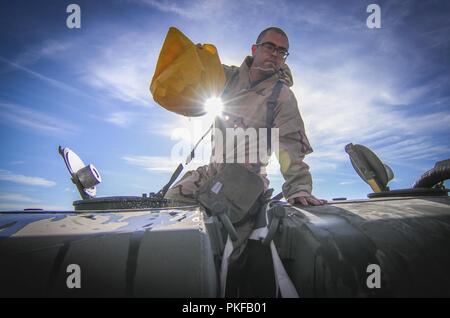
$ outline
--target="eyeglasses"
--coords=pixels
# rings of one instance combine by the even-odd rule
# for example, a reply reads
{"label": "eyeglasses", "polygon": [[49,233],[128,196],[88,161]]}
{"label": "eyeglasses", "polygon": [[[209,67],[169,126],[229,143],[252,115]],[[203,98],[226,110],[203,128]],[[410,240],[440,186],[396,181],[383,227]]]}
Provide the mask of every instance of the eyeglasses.
{"label": "eyeglasses", "polygon": [[277,47],[274,43],[270,42],[264,42],[262,43],[257,43],[256,46],[262,46],[268,53],[272,54],[276,51],[277,52],[277,56],[281,56],[284,60],[285,59],[289,56],[289,52],[285,48],[281,47]]}

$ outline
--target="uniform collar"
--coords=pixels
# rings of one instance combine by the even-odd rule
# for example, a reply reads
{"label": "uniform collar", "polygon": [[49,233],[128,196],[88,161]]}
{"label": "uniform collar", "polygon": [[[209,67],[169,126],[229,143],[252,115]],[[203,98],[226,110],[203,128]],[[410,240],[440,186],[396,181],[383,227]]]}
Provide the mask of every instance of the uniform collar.
{"label": "uniform collar", "polygon": [[289,87],[293,85],[293,81],[292,77],[291,72],[287,64],[284,64],[282,68],[276,73],[266,78],[256,82],[252,84],[250,80],[249,73],[253,60],[253,56],[247,56],[244,60],[239,69],[239,75],[238,86],[242,89],[253,89],[257,90],[263,88],[271,87],[279,80],[280,80]]}

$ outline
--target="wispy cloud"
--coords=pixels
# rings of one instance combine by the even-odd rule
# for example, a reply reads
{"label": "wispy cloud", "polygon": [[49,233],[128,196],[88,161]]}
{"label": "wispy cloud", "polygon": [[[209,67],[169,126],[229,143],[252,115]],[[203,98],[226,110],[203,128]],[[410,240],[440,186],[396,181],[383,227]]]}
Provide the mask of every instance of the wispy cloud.
{"label": "wispy cloud", "polygon": [[137,119],[141,117],[142,117],[142,115],[138,113],[126,112],[116,112],[109,114],[104,120],[120,127],[128,127]]}
{"label": "wispy cloud", "polygon": [[[333,29],[337,32],[351,29],[361,24],[357,18],[352,14],[337,16],[333,6],[315,5],[308,1],[302,2],[262,0],[194,0],[188,1],[166,0],[133,0],[133,2],[144,4],[165,13],[171,13],[189,20],[202,21],[207,21],[209,25],[216,23],[228,26],[235,25],[235,27],[243,23],[250,25],[263,25],[269,21],[275,21],[282,19],[292,23],[301,25],[303,29],[311,29],[324,27],[329,28],[330,24],[333,24]],[[355,11],[363,5],[356,5]],[[294,10],[301,14],[291,14]],[[364,15],[365,11],[361,10]]]}
{"label": "wispy cloud", "polygon": [[121,158],[129,164],[141,167],[151,172],[173,172],[179,163],[179,161],[174,160],[170,157],[158,156],[146,156],[132,155],[128,155]]}
{"label": "wispy cloud", "polygon": [[2,124],[10,123],[34,130],[38,132],[50,134],[72,134],[80,131],[77,127],[60,119],[27,107],[21,106],[14,104],[0,102],[0,119],[2,120]]}
{"label": "wispy cloud", "polygon": [[81,95],[87,97],[91,97],[86,94],[80,90],[63,82],[42,74],[22,65],[8,60],[0,56],[0,61],[5,63],[11,67],[15,68],[24,72],[59,89],[78,95]]}
{"label": "wispy cloud", "polygon": [[20,165],[25,163],[25,161],[21,160],[13,160],[15,161],[10,161],[9,164],[12,165]]}
{"label": "wispy cloud", "polygon": [[60,205],[52,205],[37,203],[5,203],[1,202],[0,205],[0,210],[3,211],[20,211],[26,209],[40,209],[50,211],[62,211],[73,210],[73,208]]}
{"label": "wispy cloud", "polygon": [[84,65],[80,74],[81,78],[84,82],[116,99],[137,105],[144,106],[150,106],[153,102],[149,89],[149,85],[156,60],[160,43],[156,45],[151,35],[144,36],[139,32],[128,30],[124,33],[123,29],[115,39],[107,43],[93,55],[86,58]]}
{"label": "wispy cloud", "polygon": [[24,195],[19,193],[0,193],[0,201],[7,202],[20,202],[31,203],[40,202],[40,201]]}
{"label": "wispy cloud", "polygon": [[356,181],[343,181],[338,183],[341,185],[350,185],[354,183]]}
{"label": "wispy cloud", "polygon": [[39,177],[24,176],[24,175],[15,174],[10,171],[2,169],[0,169],[0,180],[12,182],[20,184],[36,186],[50,187],[56,185],[56,183],[52,181]]}
{"label": "wispy cloud", "polygon": [[222,6],[228,2],[221,0],[211,1],[207,0],[193,1],[181,2],[162,0],[164,1],[152,0],[138,0],[134,2],[139,2],[148,5],[153,8],[157,9],[163,12],[172,13],[179,15],[186,18],[196,20],[212,18],[211,17],[212,14],[223,11]]}
{"label": "wispy cloud", "polygon": [[[86,58],[81,75],[83,81],[93,87],[106,93],[110,96],[125,102],[143,106],[150,106],[154,104],[149,88],[152,77],[163,41],[167,30],[166,26],[159,28],[149,22],[145,31],[130,28],[126,29],[121,28],[108,30],[114,36],[99,49],[96,54]],[[223,27],[224,23],[234,26],[226,19],[221,19],[217,17],[223,14],[232,15],[229,11],[236,11],[235,4],[228,7],[226,1],[208,1],[204,0],[183,2],[169,1],[136,0],[131,2],[142,4],[150,9],[149,13],[154,15],[155,19],[159,19],[154,9],[164,12],[168,12],[183,16],[188,19],[201,20],[203,25],[208,21],[213,24],[205,28],[199,26],[181,28],[192,40],[207,43],[209,35],[214,35],[215,44],[230,43],[217,34],[216,30]],[[236,49],[242,45],[233,43],[226,50],[227,54],[223,54],[224,62],[237,61],[240,65],[242,57]],[[247,55],[251,47],[247,46]],[[227,6],[227,10],[222,9]]]}
{"label": "wispy cloud", "polygon": [[19,54],[13,61],[9,61],[10,68],[4,70],[0,72],[2,74],[20,66],[23,67],[28,65],[33,64],[43,58],[58,58],[68,51],[72,47],[74,43],[70,41],[65,41],[54,39],[48,39],[43,41],[43,42],[36,46],[30,47],[25,51]]}
{"label": "wispy cloud", "polygon": [[[375,144],[381,158],[398,159],[409,158],[413,160],[443,156],[450,151],[449,146],[437,145],[434,137],[435,133],[448,131],[450,116],[447,111],[434,111],[430,109],[430,113],[425,115],[413,111],[408,108],[416,104],[434,89],[436,83],[408,88],[401,87],[403,82],[408,81],[403,74],[389,72],[385,68],[377,69],[377,66],[364,63],[364,56],[358,56],[349,51],[347,56],[352,56],[347,62],[334,66],[324,74],[310,65],[292,65],[294,70],[303,68],[302,74],[294,88],[307,129],[307,133],[315,150],[312,156],[323,162],[328,161],[338,163],[348,159],[344,151],[345,145],[350,142],[367,144],[370,148]],[[369,73],[372,77],[363,77]],[[399,108],[398,105],[409,105]]]}

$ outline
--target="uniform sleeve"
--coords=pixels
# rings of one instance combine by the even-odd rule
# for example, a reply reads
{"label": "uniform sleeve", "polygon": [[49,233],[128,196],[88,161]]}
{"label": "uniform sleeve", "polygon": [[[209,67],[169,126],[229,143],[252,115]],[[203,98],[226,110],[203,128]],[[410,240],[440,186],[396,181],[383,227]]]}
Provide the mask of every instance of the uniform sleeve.
{"label": "uniform sleeve", "polygon": [[308,165],[302,161],[305,156],[313,151],[307,138],[305,131],[304,124],[299,111],[296,99],[293,93],[289,89],[287,98],[282,99],[275,108],[274,115],[274,127],[279,129],[279,146],[278,153],[276,152],[277,157],[280,164],[280,169],[285,181],[282,187],[284,197],[288,199],[295,196],[298,192],[303,191],[311,194],[312,190],[312,180]]}

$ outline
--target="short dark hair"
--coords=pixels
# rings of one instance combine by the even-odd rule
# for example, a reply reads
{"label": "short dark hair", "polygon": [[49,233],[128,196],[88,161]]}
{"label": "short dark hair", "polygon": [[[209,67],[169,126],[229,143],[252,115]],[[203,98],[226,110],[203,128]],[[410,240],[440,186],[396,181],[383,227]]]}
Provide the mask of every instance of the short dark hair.
{"label": "short dark hair", "polygon": [[265,29],[258,35],[256,42],[258,45],[262,39],[267,32],[269,31],[273,31],[282,35],[288,40],[288,44],[289,42],[289,40],[287,34],[281,29],[277,27],[269,27]]}

